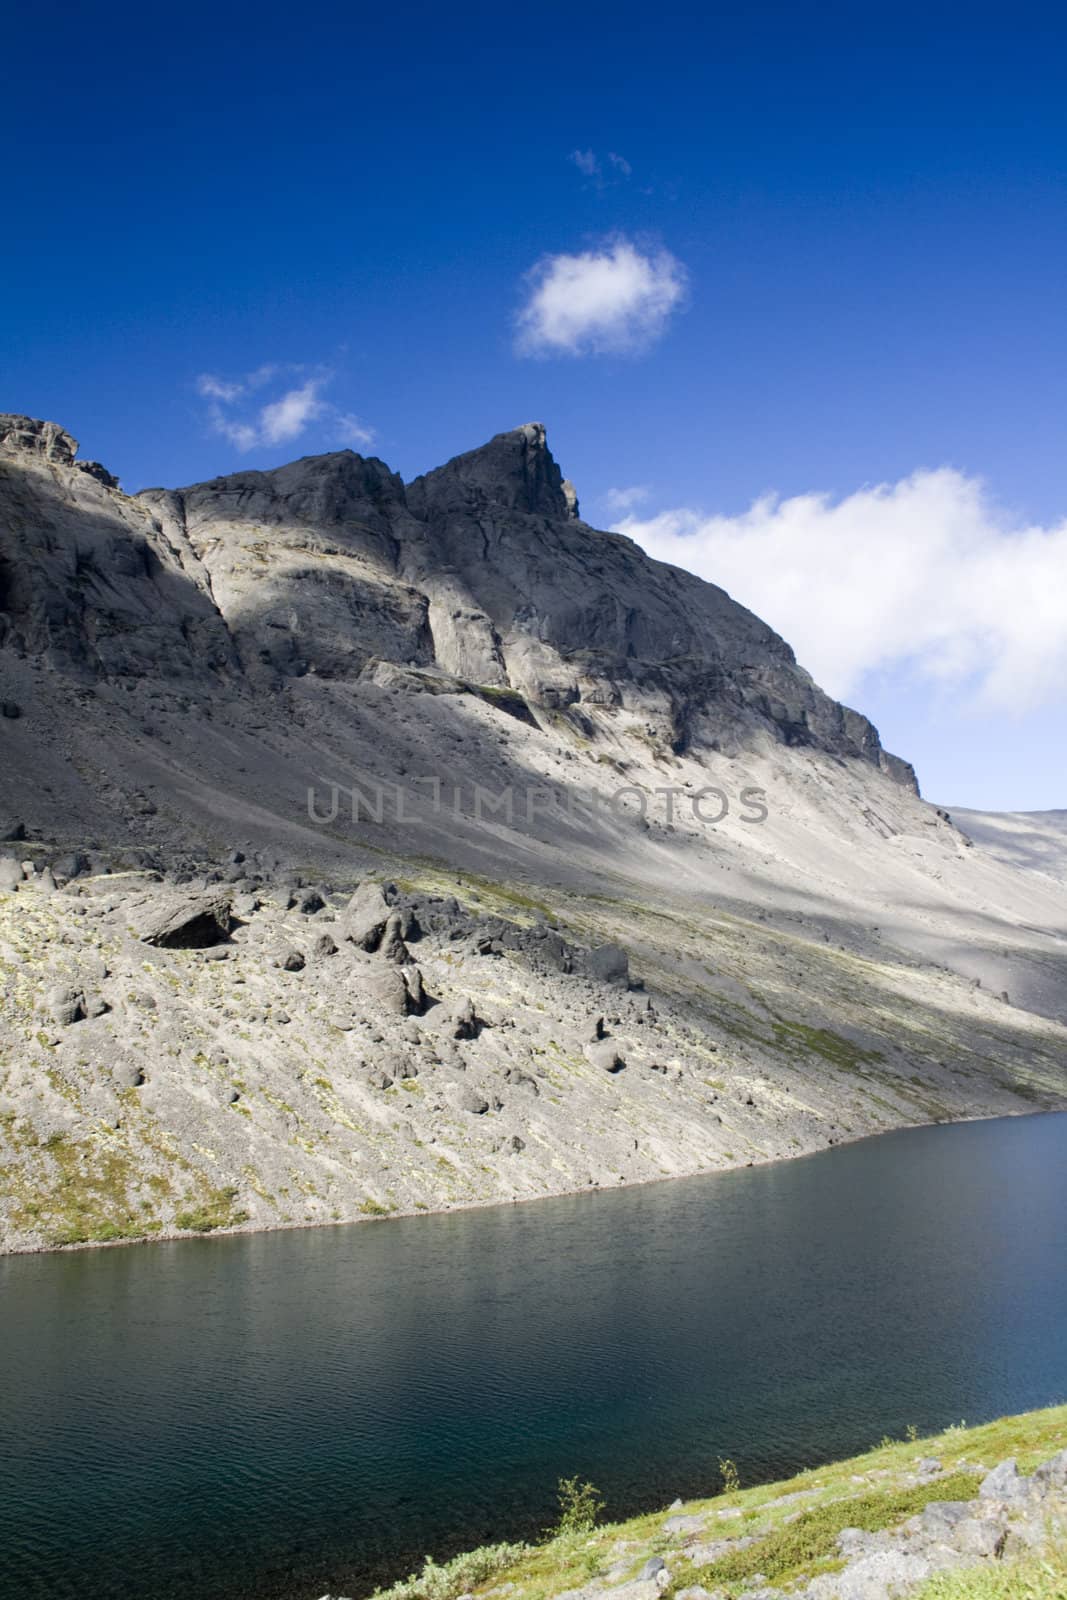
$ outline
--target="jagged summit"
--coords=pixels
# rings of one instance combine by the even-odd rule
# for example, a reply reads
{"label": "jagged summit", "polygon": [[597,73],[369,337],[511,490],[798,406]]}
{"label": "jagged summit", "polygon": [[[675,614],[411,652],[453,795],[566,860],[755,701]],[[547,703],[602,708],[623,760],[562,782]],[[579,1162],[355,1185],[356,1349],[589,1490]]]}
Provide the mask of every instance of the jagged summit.
{"label": "jagged summit", "polygon": [[548,446],[545,424],[534,421],[495,436],[483,446],[457,456],[441,467],[418,478],[408,487],[411,501],[417,508],[432,502],[449,508],[470,511],[482,503],[542,516],[569,519],[578,518],[578,500],[572,484],[564,478]]}
{"label": "jagged summit", "polygon": [[75,461],[79,445],[72,435],[56,423],[14,414],[0,414],[0,454],[23,454],[34,455],[61,466],[73,467],[111,488],[119,488],[119,479],[96,461]]}
{"label": "jagged summit", "polygon": [[78,448],[78,442],[65,430],[56,423],[16,414],[0,414],[0,450],[10,453],[22,452],[39,455],[45,459],[67,465],[73,464]]}

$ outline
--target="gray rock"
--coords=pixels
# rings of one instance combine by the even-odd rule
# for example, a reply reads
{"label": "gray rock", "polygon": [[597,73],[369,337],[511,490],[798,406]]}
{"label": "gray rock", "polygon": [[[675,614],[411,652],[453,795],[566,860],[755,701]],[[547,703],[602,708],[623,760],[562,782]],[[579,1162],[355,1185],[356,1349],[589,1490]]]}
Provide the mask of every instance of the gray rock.
{"label": "gray rock", "polygon": [[1028,1492],[1027,1480],[1020,1475],[1017,1464],[1013,1457],[1002,1462],[987,1475],[980,1486],[979,1495],[980,1499],[1016,1503],[1026,1499]]}
{"label": "gray rock", "polygon": [[585,1045],[584,1054],[591,1065],[609,1073],[616,1073],[626,1066],[625,1058],[615,1041],[608,1039]]}
{"label": "gray rock", "polygon": [[972,1517],[961,1521],[956,1528],[952,1541],[953,1547],[963,1555],[984,1560],[998,1558],[1003,1552],[1009,1527],[1008,1516],[994,1517]]}
{"label": "gray rock", "polygon": [[390,908],[379,883],[369,880],[360,884],[345,908],[340,920],[341,936],[363,950],[372,951],[377,949],[390,917]]}
{"label": "gray rock", "polygon": [[884,1551],[868,1556],[829,1577],[816,1579],[808,1588],[809,1596],[837,1600],[887,1600],[930,1577],[934,1569],[931,1563],[922,1556],[896,1551]]}
{"label": "gray rock", "polygon": [[1055,1495],[1067,1498],[1067,1448],[1042,1464],[1036,1469],[1029,1481],[1029,1495],[1035,1499],[1045,1499]]}
{"label": "gray rock", "polygon": [[228,937],[231,925],[231,891],[227,888],[194,895],[174,894],[152,903],[141,914],[136,933],[141,941],[154,946],[176,948],[202,948],[214,945]]}
{"label": "gray rock", "polygon": [[302,971],[306,964],[304,954],[297,948],[290,945],[279,950],[274,958],[273,964],[285,971],[294,973]]}
{"label": "gray rock", "polygon": [[415,965],[408,965],[401,970],[408,998],[408,1009],[415,1014],[421,1014],[425,1008],[427,1001],[427,997],[421,970]]}
{"label": "gray rock", "polygon": [[464,1086],[457,1093],[457,1103],[462,1110],[471,1114],[479,1116],[489,1111],[489,1102],[481,1092],[470,1087]]}
{"label": "gray rock", "polygon": [[402,964],[410,962],[410,953],[403,937],[404,920],[398,911],[390,911],[380,942],[379,953],[386,959]]}
{"label": "gray rock", "polygon": [[658,1573],[665,1569],[666,1564],[662,1557],[655,1556],[648,1559],[642,1568],[637,1581],[644,1581],[655,1578]]}
{"label": "gray rock", "polygon": [[47,1001],[49,1014],[56,1025],[66,1027],[86,1017],[85,998],[81,991],[67,986],[58,985],[48,990]]}
{"label": "gray rock", "polygon": [[383,1017],[391,1018],[407,1016],[410,1005],[410,996],[408,986],[401,971],[394,967],[388,966],[360,975],[359,992],[374,1012]]}
{"label": "gray rock", "polygon": [[663,1524],[664,1532],[670,1534],[680,1533],[684,1535],[698,1533],[703,1531],[707,1522],[707,1516],[703,1514],[682,1514],[668,1517]]}
{"label": "gray rock", "polygon": [[10,858],[0,858],[0,892],[14,892],[24,880],[21,865]]}
{"label": "gray rock", "polygon": [[949,1541],[954,1537],[955,1531],[962,1523],[974,1515],[974,1502],[932,1502],[925,1507],[916,1519],[925,1533],[937,1540]]}
{"label": "gray rock", "polygon": [[473,1002],[469,997],[455,1002],[450,1009],[450,1020],[452,1036],[459,1040],[468,1040],[477,1037],[478,1023]]}
{"label": "gray rock", "polygon": [[586,965],[592,977],[597,981],[621,987],[627,986],[629,981],[629,961],[627,953],[618,945],[606,944],[590,951],[586,958]]}
{"label": "gray rock", "polygon": [[87,855],[80,851],[73,851],[61,856],[52,862],[52,871],[56,878],[70,881],[88,873],[90,869],[90,862]]}
{"label": "gray rock", "polygon": [[0,819],[0,841],[10,842],[26,841],[27,835],[25,824],[20,820],[8,817]]}
{"label": "gray rock", "polygon": [[337,945],[329,933],[322,931],[313,938],[309,947],[309,953],[312,959],[319,960],[328,958],[336,954],[338,949]]}

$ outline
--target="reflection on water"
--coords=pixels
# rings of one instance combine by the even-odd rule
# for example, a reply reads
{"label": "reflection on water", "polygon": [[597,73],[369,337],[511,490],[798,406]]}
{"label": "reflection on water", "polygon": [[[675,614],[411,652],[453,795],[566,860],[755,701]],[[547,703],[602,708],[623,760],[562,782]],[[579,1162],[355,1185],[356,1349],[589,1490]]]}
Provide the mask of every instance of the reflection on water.
{"label": "reflection on water", "polygon": [[868,1446],[884,1434],[970,1421],[1067,1398],[1067,1114],[901,1132],[791,1163],[602,1194],[351,1227],[13,1259],[0,1262],[4,1359],[0,1382],[0,1592],[62,1600],[267,1600],[365,1591],[422,1559],[486,1540],[534,1533],[552,1518],[556,1478],[578,1472],[603,1488],[613,1516],[715,1488],[717,1458],[734,1457],[746,1482]]}

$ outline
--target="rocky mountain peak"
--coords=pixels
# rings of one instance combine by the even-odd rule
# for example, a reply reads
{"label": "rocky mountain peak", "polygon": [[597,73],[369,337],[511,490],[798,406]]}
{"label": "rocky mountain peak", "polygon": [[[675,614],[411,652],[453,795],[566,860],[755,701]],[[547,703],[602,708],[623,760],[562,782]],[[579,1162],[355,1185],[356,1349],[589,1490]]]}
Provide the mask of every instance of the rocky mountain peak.
{"label": "rocky mountain peak", "polygon": [[98,461],[75,461],[79,442],[56,423],[14,414],[0,414],[0,454],[35,456],[55,465],[76,468],[109,488],[119,488],[119,479]]}
{"label": "rocky mountain peak", "polygon": [[72,465],[78,449],[78,442],[56,423],[14,414],[0,414],[0,450],[7,454],[26,453],[37,455],[62,465]]}
{"label": "rocky mountain peak", "polygon": [[414,507],[420,509],[429,501],[446,509],[469,512],[480,507],[493,507],[546,517],[570,519],[578,518],[578,500],[572,484],[564,478],[548,446],[544,423],[530,422],[493,437],[485,445],[449,460],[444,466],[418,478],[409,487],[409,497]]}

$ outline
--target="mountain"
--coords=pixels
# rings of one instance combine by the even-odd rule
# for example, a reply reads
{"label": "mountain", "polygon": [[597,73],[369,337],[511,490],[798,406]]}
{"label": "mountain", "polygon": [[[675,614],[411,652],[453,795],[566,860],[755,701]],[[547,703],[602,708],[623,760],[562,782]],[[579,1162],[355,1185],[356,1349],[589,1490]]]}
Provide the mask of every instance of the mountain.
{"label": "mountain", "polygon": [[0,418],[0,829],[1,953],[10,981],[0,1012],[0,1134],[7,1139],[3,1235],[9,1248],[223,1225],[262,1226],[553,1192],[780,1157],[891,1125],[1067,1104],[1067,886],[1052,872],[1030,870],[920,799],[912,768],[884,750],[870,722],[824,695],[774,632],[718,589],[586,524],[538,424],[523,425],[405,485],[384,463],[346,451],[131,497],[56,424],[5,415]]}

